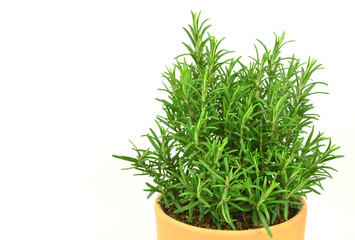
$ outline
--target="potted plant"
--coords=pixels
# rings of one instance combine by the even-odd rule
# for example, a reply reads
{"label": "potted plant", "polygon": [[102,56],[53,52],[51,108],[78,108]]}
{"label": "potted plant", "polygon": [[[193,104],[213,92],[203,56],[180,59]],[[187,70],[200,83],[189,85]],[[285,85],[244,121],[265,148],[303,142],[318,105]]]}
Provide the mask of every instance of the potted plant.
{"label": "potted plant", "polygon": [[322,93],[312,91],[316,85],[326,83],[313,81],[310,76],[322,66],[309,58],[307,62],[302,62],[294,56],[288,57],[281,57],[281,48],[285,45],[284,34],[276,36],[273,48],[269,49],[260,41],[262,52],[256,47],[256,56],[252,58],[249,64],[243,64],[240,58],[227,58],[231,52],[219,49],[222,40],[218,40],[207,32],[210,25],[206,25],[207,20],[200,21],[200,14],[192,13],[193,24],[184,29],[192,44],[183,43],[189,52],[177,57],[174,65],[163,74],[166,81],[162,90],[168,95],[168,99],[156,99],[163,104],[165,115],[156,117],[157,131],[151,129],[145,136],[150,142],[153,148],[141,149],[134,146],[136,157],[120,156],[112,156],[131,162],[131,167],[152,178],[152,182],[147,184],[148,198],[155,193],[160,193],[155,204],[158,240],[193,239],[278,239],[297,240],[304,239],[306,212],[306,202],[302,197],[311,192],[319,194],[319,189],[323,180],[331,177],[329,171],[336,170],[325,164],[329,161],[343,156],[333,154],[338,148],[320,132],[316,134],[312,122],[320,117],[312,111],[313,105],[310,101],[310,95]]}

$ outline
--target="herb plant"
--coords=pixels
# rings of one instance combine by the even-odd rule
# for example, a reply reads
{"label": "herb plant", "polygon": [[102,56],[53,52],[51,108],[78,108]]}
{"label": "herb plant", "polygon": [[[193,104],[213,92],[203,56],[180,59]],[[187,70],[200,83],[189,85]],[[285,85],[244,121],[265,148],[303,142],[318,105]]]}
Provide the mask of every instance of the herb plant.
{"label": "herb plant", "polygon": [[183,43],[189,52],[176,57],[176,63],[163,74],[166,81],[162,90],[168,94],[168,99],[156,99],[162,103],[165,116],[156,116],[157,132],[152,129],[145,136],[150,142],[153,148],[141,149],[133,145],[137,157],[112,156],[131,162],[131,168],[141,171],[139,175],[149,175],[154,183],[147,183],[148,198],[154,193],[161,193],[161,203],[165,208],[176,207],[175,213],[184,212],[188,215],[187,222],[191,221],[197,210],[200,221],[208,214],[212,215],[213,221],[219,230],[225,222],[233,229],[239,229],[235,215],[250,213],[254,227],[261,223],[272,237],[269,227],[280,215],[287,221],[290,208],[300,208],[300,197],[312,192],[319,193],[323,179],[331,178],[330,170],[336,170],[325,163],[342,156],[333,154],[338,147],[332,144],[330,138],[324,137],[323,133],[315,133],[313,123],[320,116],[311,112],[314,107],[310,100],[310,95],[322,93],[312,91],[316,85],[326,83],[313,81],[310,76],[322,66],[317,61],[309,58],[307,62],[302,62],[294,56],[281,58],[281,48],[285,45],[284,34],[275,37],[275,43],[272,49],[268,49],[260,40],[261,51],[255,46],[256,56],[252,57],[249,64],[243,64],[240,58],[226,58],[232,52],[219,48],[223,39],[219,40],[207,32],[210,26],[206,24],[208,19],[200,22],[200,14],[192,13],[193,24],[184,29],[192,44]]}

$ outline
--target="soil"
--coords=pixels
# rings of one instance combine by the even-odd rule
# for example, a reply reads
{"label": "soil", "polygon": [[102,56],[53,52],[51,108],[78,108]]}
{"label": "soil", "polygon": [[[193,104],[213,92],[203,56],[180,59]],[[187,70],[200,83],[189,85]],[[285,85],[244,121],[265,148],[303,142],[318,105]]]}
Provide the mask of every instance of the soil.
{"label": "soil", "polygon": [[[206,214],[204,218],[199,222],[199,217],[200,213],[198,209],[194,209],[194,213],[191,221],[187,222],[188,215],[187,211],[179,213],[173,213],[177,208],[173,205],[169,208],[163,207],[163,211],[168,215],[173,218],[181,222],[186,223],[193,226],[210,229],[218,229],[216,224],[213,221],[212,214]],[[262,223],[259,221],[257,226],[254,226],[251,217],[252,216],[251,212],[247,212],[237,215],[231,214],[232,219],[236,219],[237,221],[233,223],[235,223],[237,230],[243,230],[254,229],[263,227]],[[298,213],[299,209],[289,208],[289,214],[288,219],[290,219]],[[282,213],[279,215],[281,216],[276,218],[275,223],[270,225],[272,226],[286,221],[285,220]],[[233,230],[229,224],[225,222],[221,222],[221,230]],[[269,216],[272,218],[272,215]]]}

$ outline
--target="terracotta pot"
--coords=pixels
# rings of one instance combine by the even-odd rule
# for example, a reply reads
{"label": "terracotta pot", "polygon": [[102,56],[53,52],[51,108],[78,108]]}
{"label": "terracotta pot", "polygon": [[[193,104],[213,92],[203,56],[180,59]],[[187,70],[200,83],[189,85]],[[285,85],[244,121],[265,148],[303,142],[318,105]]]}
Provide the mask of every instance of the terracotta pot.
{"label": "terracotta pot", "polygon": [[155,202],[155,210],[157,230],[157,239],[160,240],[304,240],[307,209],[306,201],[302,198],[302,203],[304,204],[296,216],[283,223],[271,226],[270,229],[273,235],[273,238],[270,237],[264,228],[248,230],[216,230],[196,227],[183,223],[172,218],[165,213],[158,202],[159,195]]}

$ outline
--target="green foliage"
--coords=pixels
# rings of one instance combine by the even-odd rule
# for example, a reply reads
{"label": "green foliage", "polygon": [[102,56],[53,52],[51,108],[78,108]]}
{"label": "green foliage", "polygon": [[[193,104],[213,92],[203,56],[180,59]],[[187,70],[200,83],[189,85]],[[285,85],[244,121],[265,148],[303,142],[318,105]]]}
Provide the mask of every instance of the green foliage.
{"label": "green foliage", "polygon": [[[333,154],[337,148],[321,133],[314,133],[313,120],[317,120],[319,116],[309,111],[314,107],[310,100],[310,95],[319,93],[311,91],[318,84],[326,84],[311,80],[312,74],[322,66],[312,59],[302,63],[297,57],[281,57],[281,48],[285,45],[284,34],[275,37],[274,47],[270,50],[260,41],[262,52],[255,45],[256,55],[248,65],[244,65],[239,58],[226,58],[230,51],[218,49],[222,41],[206,33],[210,25],[206,25],[207,20],[200,22],[200,14],[192,13],[193,23],[184,29],[192,44],[184,43],[189,53],[178,56],[174,65],[162,75],[167,81],[162,90],[168,94],[168,99],[156,99],[163,104],[165,116],[157,116],[158,133],[151,129],[145,136],[151,143],[153,149],[139,149],[134,146],[137,157],[113,156],[131,162],[133,168],[152,178],[154,183],[147,183],[148,197],[157,192],[162,194],[161,201],[168,207],[175,204],[178,212],[187,211],[190,220],[194,211],[199,210],[201,219],[210,212],[217,227],[226,222],[236,230],[234,215],[243,212],[251,212],[256,226],[259,220],[270,234],[269,227],[281,213],[287,219],[289,208],[300,208],[299,197],[311,192],[319,193],[317,189],[322,188],[321,181],[331,177],[329,170],[335,170],[325,164],[329,161],[343,156]],[[192,58],[189,64],[185,57]]]}

